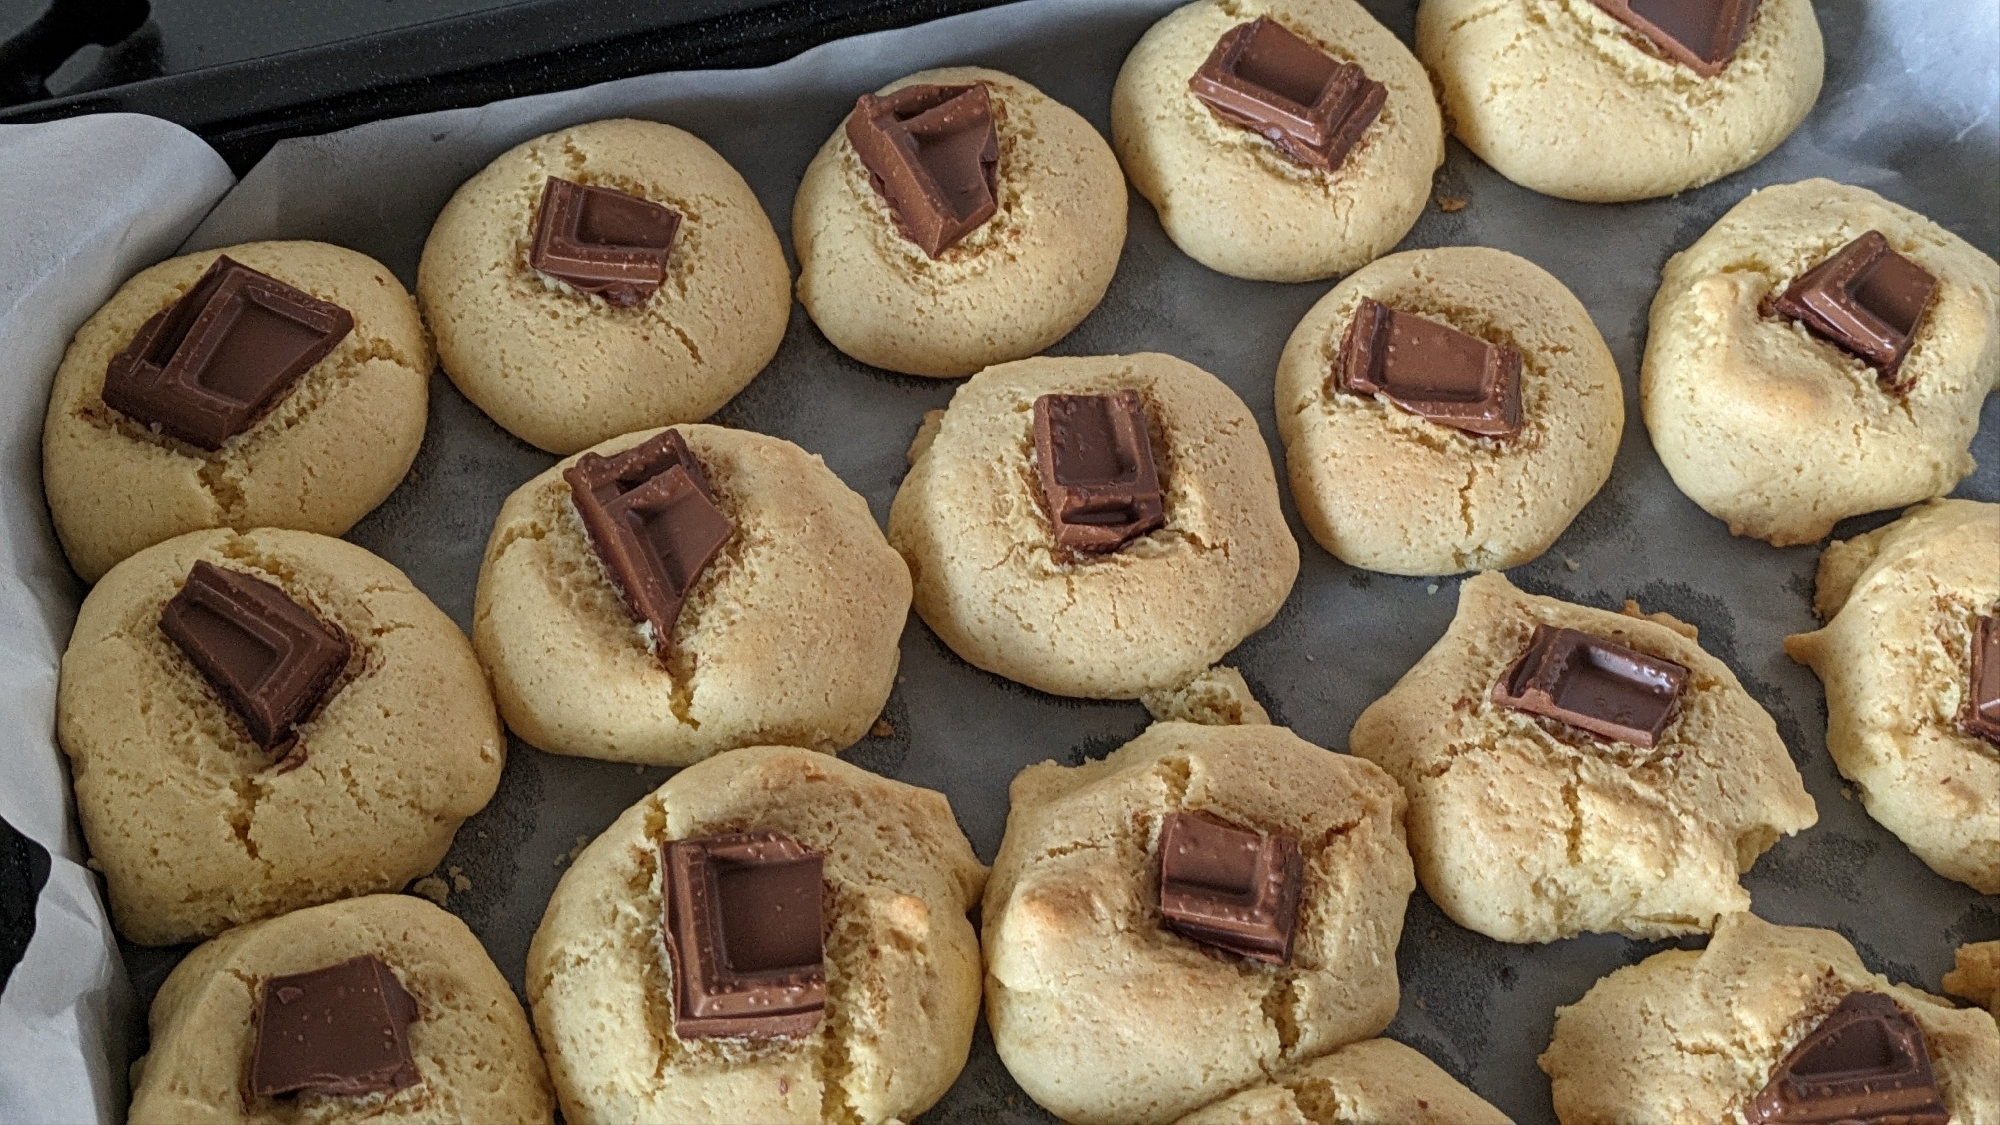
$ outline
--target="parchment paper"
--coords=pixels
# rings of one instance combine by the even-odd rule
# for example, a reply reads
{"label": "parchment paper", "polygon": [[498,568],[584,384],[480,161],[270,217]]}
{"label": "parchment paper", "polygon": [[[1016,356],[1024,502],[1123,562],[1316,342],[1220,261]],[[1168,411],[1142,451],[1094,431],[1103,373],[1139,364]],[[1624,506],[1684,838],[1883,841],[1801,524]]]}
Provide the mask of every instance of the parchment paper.
{"label": "parchment paper", "polygon": [[[1587,304],[1625,375],[1629,419],[1611,481],[1547,555],[1510,573],[1521,587],[1610,608],[1630,597],[1700,626],[1703,646],[1727,662],[1776,720],[1820,808],[1820,825],[1775,847],[1745,879],[1764,918],[1841,930],[1875,969],[1934,990],[1958,943],[2000,937],[2000,902],[1935,876],[1846,796],[1825,751],[1823,695],[1813,674],[1782,655],[1782,636],[1814,627],[1809,605],[1818,551],[1735,539],[1676,490],[1652,451],[1637,413],[1637,370],[1647,308],[1663,263],[1753,188],[1820,174],[1869,187],[1932,217],[1990,254],[2000,249],[2000,28],[1989,0],[1824,0],[1816,5],[1828,48],[1827,84],[1812,118],[1780,151],[1746,172],[1673,199],[1610,207],[1564,203],[1513,187],[1453,142],[1436,194],[1470,201],[1454,215],[1430,209],[1400,248],[1479,243],[1518,252],[1559,276]],[[325,239],[375,255],[411,284],[425,232],[455,186],[509,146],[556,127],[621,114],[665,120],[703,136],[746,176],[783,235],[803,167],[860,93],[922,67],[976,62],[1021,75],[1107,131],[1110,84],[1129,46],[1176,0],[1034,1],[830,45],[768,70],[658,75],[474,109],[403,118],[276,147],[208,217],[183,250],[275,237]],[[1419,892],[1412,900],[1399,959],[1405,998],[1389,1034],[1418,1048],[1522,1122],[1551,1121],[1547,1082],[1532,1060],[1548,1041],[1556,1005],[1574,1002],[1598,977],[1666,946],[1598,936],[1535,947],[1506,946],[1457,928]],[[1027,763],[1103,756],[1147,725],[1139,704],[1057,700],[975,670],[956,658],[913,616],[903,641],[903,673],[884,715],[896,733],[860,742],[845,757],[884,774],[945,792],[979,853],[990,861],[1004,828],[1007,782]],[[1231,656],[1275,718],[1319,744],[1343,749],[1353,720],[1441,635],[1452,614],[1458,581],[1378,576],[1339,565],[1306,535],[1286,497],[1303,560],[1299,583],[1278,618]],[[518,989],[529,938],[572,851],[672,772],[542,755],[515,741],[497,798],[465,826],[440,873],[459,912]],[[1217,373],[1248,402],[1280,460],[1270,405],[1277,357],[1293,325],[1331,283],[1288,286],[1234,281],[1196,266],[1165,239],[1149,206],[1134,194],[1125,257],[1106,301],[1054,354],[1170,351]],[[399,565],[461,625],[468,625],[483,540],[505,495],[555,460],[510,438],[437,377],[425,444],[409,480],[349,537]],[[815,452],[885,518],[922,413],[946,405],[956,384],[883,374],[837,354],[798,309],[775,363],[719,414],[720,421],[785,437]],[[1009,1079],[982,1031],[966,1073],[928,1120],[1049,1121]],[[2000,401],[1987,402],[1976,452],[1986,464],[1956,494],[2000,500]],[[141,1005],[181,952],[127,950]],[[1363,0],[1406,43],[1414,21],[1412,0]],[[1891,519],[1888,513],[1843,525],[1842,536]]]}

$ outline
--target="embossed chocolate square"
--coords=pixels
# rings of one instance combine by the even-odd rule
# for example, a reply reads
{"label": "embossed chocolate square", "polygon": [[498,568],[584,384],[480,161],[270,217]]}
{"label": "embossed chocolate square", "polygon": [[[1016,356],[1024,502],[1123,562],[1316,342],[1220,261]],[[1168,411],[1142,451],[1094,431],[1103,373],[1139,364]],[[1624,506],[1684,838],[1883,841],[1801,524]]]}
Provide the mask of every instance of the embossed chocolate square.
{"label": "embossed chocolate square", "polygon": [[1294,162],[1319,169],[1338,169],[1387,101],[1385,86],[1368,78],[1360,66],[1336,60],[1266,15],[1226,31],[1189,83],[1191,91],[1222,119],[1263,134]]}
{"label": "embossed chocolate square", "polygon": [[674,973],[675,1033],[683,1039],[723,1037],[768,1038],[808,1034],[820,1023],[825,1003],[823,856],[776,832],[763,831],[666,842],[662,848],[664,934]]}
{"label": "embossed chocolate square", "polygon": [[273,1098],[302,1093],[349,1097],[394,1092],[417,1084],[421,1079],[411,1055],[407,1027],[419,1017],[416,1003],[387,964],[372,955],[363,955],[317,970],[266,979],[260,988],[249,1086],[256,1097]]}
{"label": "embossed chocolate square", "polygon": [[212,452],[251,427],[270,410],[303,374],[328,355],[353,328],[352,314],[340,307],[220,255],[187,293],[144,323],[132,341],[108,363],[102,394],[105,404],[158,432]]}
{"label": "embossed chocolate square", "polygon": [[1891,997],[1879,993],[1851,992],[1780,1061],[1770,1081],[1752,1100],[1743,1115],[1749,1125],[1811,1125],[1846,1122],[1894,1122],[1900,1125],[1947,1125],[1952,1116],[1942,1101],[1922,1028]]}
{"label": "embossed chocolate square", "polygon": [[1521,425],[1521,352],[1510,346],[1498,346],[1439,323],[1364,297],[1342,340],[1331,379],[1337,390],[1359,395],[1382,395],[1403,409],[1436,423],[1478,435],[1506,439],[1518,435]]}
{"label": "embossed chocolate square", "polygon": [[862,94],[846,122],[845,133],[873,182],[888,204],[899,230],[934,260],[997,212],[999,148],[989,91],[983,84],[959,86],[913,85],[882,95]]}
{"label": "embossed chocolate square", "polygon": [[1057,543],[1073,552],[1107,554],[1164,525],[1164,498],[1153,456],[1143,403],[1136,391],[1125,389],[1109,395],[1042,394],[1032,405],[1038,479]]}
{"label": "embossed chocolate square", "polygon": [[1725,67],[1739,48],[1762,0],[1592,0],[1597,6],[1640,33],[1671,59],[1691,69],[1703,77],[1713,77]]}
{"label": "embossed chocolate square", "polygon": [[1538,624],[1524,653],[1494,685],[1491,699],[1502,705],[1553,719],[1603,738],[1651,748],[1674,715],[1688,682],[1689,670],[1676,662],[1645,654],[1578,630]]}
{"label": "embossed chocolate square", "polygon": [[538,205],[529,263],[532,268],[619,307],[634,307],[646,303],[664,281],[666,264],[683,216],[677,211],[622,191],[549,177]]}
{"label": "embossed chocolate square", "polygon": [[1302,856],[1296,839],[1282,834],[1265,835],[1228,825],[1202,814],[1177,812],[1165,816],[1159,835],[1159,907],[1165,927],[1188,938],[1250,959],[1284,965],[1290,958],[1302,881]]}
{"label": "embossed chocolate square", "polygon": [[[346,665],[352,650],[346,638],[270,582],[197,560],[182,587],[161,611],[160,627],[245,724],[253,740],[267,751],[290,739],[296,725],[310,717]],[[300,762],[287,758],[286,769]]]}
{"label": "embossed chocolate square", "polygon": [[2000,615],[1986,614],[1975,618],[1966,696],[1959,718],[1961,727],[1969,733],[2000,748]]}
{"label": "embossed chocolate square", "polygon": [[1908,383],[1900,379],[1900,370],[1937,288],[1936,278],[1914,262],[1891,249],[1883,233],[1871,229],[1795,280],[1771,305],[1774,312],[1798,321],[1811,331],[1879,369],[1881,381],[1892,391],[1907,390]]}

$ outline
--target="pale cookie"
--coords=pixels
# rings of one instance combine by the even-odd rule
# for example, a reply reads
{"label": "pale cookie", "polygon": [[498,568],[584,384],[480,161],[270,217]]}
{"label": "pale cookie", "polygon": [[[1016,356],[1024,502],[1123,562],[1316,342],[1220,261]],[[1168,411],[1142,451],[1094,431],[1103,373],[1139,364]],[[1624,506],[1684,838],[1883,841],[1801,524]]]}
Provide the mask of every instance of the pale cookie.
{"label": "pale cookie", "polygon": [[1987,894],[2000,893],[2000,746],[1969,733],[1960,723],[1968,702],[1975,620],[2000,613],[2000,505],[1963,500],[1938,500],[1912,509],[1891,525],[1828,546],[1820,561],[1817,607],[1826,627],[1786,638],[1786,653],[1813,668],[1825,684],[1828,712],[1826,745],[1842,775],[1854,783],[1869,814],[1895,834],[1935,871]]}
{"label": "pale cookie", "polygon": [[[890,508],[889,540],[911,566],[918,614],[958,655],[981,668],[1053,694],[1097,698],[1131,698],[1184,685],[1273,618],[1296,578],[1299,553],[1283,518],[1271,463],[1255,420],[1235,393],[1209,373],[1169,355],[1037,358],[988,368],[962,386],[941,418],[927,419],[911,450],[913,464]],[[1037,478],[1031,408],[1041,394],[1104,394],[1135,389],[1143,401],[1164,499],[1165,526],[1107,555],[1082,557],[1057,548]]]}
{"label": "pale cookie", "polygon": [[[1294,496],[1304,522],[1323,547],[1349,565],[1393,574],[1434,575],[1517,566],[1543,554],[1608,479],[1624,425],[1624,400],[1617,366],[1583,305],[1553,276],[1513,254],[1475,246],[1407,251],[1378,260],[1345,279],[1316,304],[1292,333],[1279,364],[1274,406]],[[1330,385],[1343,340],[1364,297],[1521,352],[1520,433],[1508,438],[1479,435],[1426,419],[1380,396],[1348,393]]]}
{"label": "pale cookie", "polygon": [[[288,527],[338,537],[384,500],[406,475],[424,435],[432,352],[415,303],[387,268],[356,252],[316,242],[260,242],[172,258],[134,276],[78,330],[56,374],[43,430],[43,480],[57,534],[71,564],[87,582],[94,582],[119,561],[145,547],[202,528]],[[218,256],[222,255],[350,312],[354,326],[333,350],[299,377],[259,421],[212,452],[159,433],[103,402],[107,366],[149,320],[192,288]]]}
{"label": "pale cookie", "polygon": [[[1380,1032],[1399,1003],[1395,952],[1413,879],[1402,827],[1404,795],[1387,775],[1366,762],[1322,749],[1272,725],[1214,726],[1161,722],[1105,759],[1068,768],[1049,761],[1026,769],[1011,783],[1009,820],[983,906],[987,1013],[1000,1057],[1032,1099],[1069,1122],[1170,1122],[1284,1067]],[[1198,944],[1162,927],[1157,836],[1168,813],[1198,811],[1242,829],[1295,837],[1304,863],[1289,964],[1265,964]]]}
{"label": "pale cookie", "polygon": [[[734,532],[699,577],[676,621],[664,667],[591,548],[563,475],[572,456],[521,486],[504,504],[489,539],[475,599],[473,639],[508,726],[526,742],[548,752],[658,765],[686,765],[723,749],[778,741],[831,752],[847,747],[867,733],[893,688],[912,592],[907,567],[884,539],[865,502],[813,455],[780,438],[708,425],[676,427],[704,469]],[[604,441],[592,451],[608,456],[638,445],[661,431],[648,431]]]}
{"label": "pale cookie", "polygon": [[[1209,268],[1244,279],[1309,282],[1352,270],[1391,249],[1414,225],[1429,199],[1432,176],[1444,159],[1443,130],[1429,80],[1409,50],[1354,0],[1203,0],[1176,10],[1154,25],[1126,57],[1112,94],[1113,142],[1133,187],[1156,207],[1165,230],[1180,249]],[[1297,163],[1256,131],[1222,120],[1188,86],[1225,32],[1265,15],[1339,62],[1357,64],[1388,91],[1379,116],[1338,166],[1328,171]]]}
{"label": "pale cookie", "polygon": [[1511,1120],[1420,1053],[1389,1038],[1356,1042],[1181,1118],[1177,1125],[1349,1125],[1356,1122],[1407,1125],[1511,1125]]}
{"label": "pale cookie", "polygon": [[1775,926],[1743,912],[1723,917],[1705,951],[1670,949],[1600,979],[1578,1003],[1557,1009],[1553,1041],[1537,1062],[1552,1077],[1555,1112],[1564,1125],[1636,1121],[1699,1125],[1741,1122],[1747,1105],[1767,1085],[1785,1055],[1852,992],[1880,993],[1891,997],[1922,1030],[1942,1098],[1955,1121],[1972,1125],[2000,1119],[2000,1030],[1984,1012],[1959,1010],[1937,997],[1869,972],[1846,939],[1826,929]]}
{"label": "pale cookie", "polygon": [[[1969,451],[1985,396],[2000,385],[2000,264],[1934,223],[1867,190],[1817,179],[1762,189],[1743,200],[1686,250],[1669,259],[1653,304],[1641,380],[1642,411],[1656,451],[1682,492],[1737,533],[1785,546],[1819,540],[1841,519],[1942,495],[1976,468]],[[1802,274],[1869,230],[1882,231],[1891,247],[1936,277],[1939,285],[1898,374],[1910,387],[1901,394],[1883,388],[1876,369],[1790,319],[1762,312],[1766,301],[1781,294]]]}
{"label": "pale cookie", "polygon": [[[913,1117],[934,1103],[957,1077],[967,1058],[979,1003],[979,949],[966,913],[976,904],[985,875],[941,794],[887,780],[819,753],[794,748],[760,747],[733,751],[690,767],[629,809],[576,859],[559,884],[528,952],[526,987],[565,1117],[571,1121],[879,1122]],[[660,854],[664,842],[745,831],[774,831],[823,856],[826,1007],[817,1028],[802,1037],[682,1039],[677,1033],[671,962],[663,947]]]}
{"label": "pale cookie", "polygon": [[[706,419],[748,383],[775,355],[790,316],[790,277],[780,244],[760,203],[740,174],[698,137],[663,123],[623,119],[596,122],[545,135],[510,149],[461,186],[440,214],[426,241],[418,275],[418,296],[447,374],[462,392],[510,433],[544,449],[565,455],[632,430]],[[539,201],[550,176],[635,195],[681,214],[666,262],[664,284],[638,307],[619,308],[529,267]]]}
{"label": "pale cookie", "polygon": [[[1389,692],[1363,712],[1350,735],[1353,753],[1383,765],[1409,790],[1409,840],[1425,890],[1460,925],[1505,942],[1545,942],[1593,931],[1652,938],[1709,930],[1722,915],[1748,908],[1750,898],[1737,879],[1778,839],[1815,824],[1816,810],[1773,722],[1723,663],[1699,648],[1692,628],[1664,614],[1644,616],[1629,602],[1623,615],[1520,592],[1496,571],[1464,581],[1455,618],[1443,637]],[[1494,702],[1492,690],[1521,657],[1537,624],[1575,629],[1688,669],[1686,690],[1652,749],[1606,739]]]}
{"label": "pale cookie", "polygon": [[[193,532],[140,552],[113,569],[86,597],[61,667],[56,730],[73,772],[79,817],[120,933],[141,945],[173,944],[206,937],[240,924],[339,898],[399,889],[441,861],[461,821],[484,806],[498,785],[506,743],[483,675],[464,634],[393,566],[347,542],[293,530]],[[286,750],[260,750],[239,718],[160,626],[162,608],[180,589],[197,560],[270,583],[343,635],[353,649],[344,669]]]}
{"label": "pale cookie", "polygon": [[1219,665],[1208,669],[1178,688],[1145,694],[1140,699],[1155,721],[1175,720],[1212,725],[1267,724],[1271,721],[1265,709],[1258,703],[1240,672],[1233,668]]}
{"label": "pale cookie", "polygon": [[[133,1065],[135,1090],[128,1120],[135,1125],[175,1122],[228,1123],[435,1122],[552,1123],[554,1103],[544,1062],[522,1007],[476,937],[459,919],[418,898],[399,895],[373,895],[305,909],[230,931],[192,951],[169,975],[150,1008],[151,1050]],[[257,1014],[264,980],[325,968],[364,955],[385,963],[415,1003],[417,1014],[405,1032],[419,1081],[406,1089],[357,1097],[304,1093],[273,1099],[250,1094]]]}
{"label": "pale cookie", "polygon": [[1547,195],[1590,202],[1616,202],[1659,197],[1703,185],[1755,163],[1779,145],[1803,121],[1818,97],[1824,70],[1824,47],[1810,0],[1762,0],[1737,51],[1717,76],[1706,78],[1662,53],[1651,41],[1588,0],[1425,0],[1417,12],[1416,53],[1436,79],[1443,110],[1455,136],[1509,180]]}
{"label": "pale cookie", "polygon": [[1995,1017],[2000,1017],[2000,940],[1961,946],[1956,952],[1954,969],[1943,977],[1943,988],[1947,992],[1985,1006]]}
{"label": "pale cookie", "polygon": [[857,360],[892,371],[932,377],[962,377],[993,364],[1035,355],[1065,336],[1099,304],[1118,265],[1125,238],[1127,199],[1123,176],[1109,146],[1084,118],[1018,78],[986,68],[960,67],[920,72],[892,82],[880,94],[911,85],[984,85],[989,93],[999,149],[995,214],[934,259],[898,229],[890,208],[848,138],[843,121],[814,156],[795,197],[791,230],[800,265],[798,299],[833,346]]}

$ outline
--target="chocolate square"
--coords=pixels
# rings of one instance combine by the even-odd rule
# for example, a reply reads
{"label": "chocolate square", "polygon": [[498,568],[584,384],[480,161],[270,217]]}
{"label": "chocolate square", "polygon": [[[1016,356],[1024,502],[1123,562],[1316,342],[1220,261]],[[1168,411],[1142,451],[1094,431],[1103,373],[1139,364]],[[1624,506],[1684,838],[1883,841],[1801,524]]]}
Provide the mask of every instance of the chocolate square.
{"label": "chocolate square", "polygon": [[128,346],[109,362],[102,393],[104,403],[151,429],[206,450],[216,451],[229,439],[250,429],[304,373],[329,354],[354,327],[349,311],[220,255],[187,293],[144,323]]}
{"label": "chocolate square", "polygon": [[274,1098],[301,1093],[354,1097],[398,1091],[421,1081],[412,1059],[407,1028],[418,1016],[416,1003],[389,967],[373,955],[363,955],[320,969],[264,980],[257,1007],[250,1087],[255,1097]]}
{"label": "chocolate square", "polygon": [[880,96],[863,94],[846,121],[845,132],[878,192],[886,199],[899,230],[934,260],[997,212],[998,144],[989,91],[983,84],[959,86],[913,85]]}
{"label": "chocolate square", "polygon": [[1907,390],[1908,383],[1900,379],[1900,369],[1936,290],[1936,279],[1919,265],[1891,249],[1884,234],[1870,230],[1794,281],[1771,305],[1773,312],[1800,321],[1810,332],[1828,340],[1878,369],[1881,382],[1891,391]]}
{"label": "chocolate square", "polygon": [[1190,82],[1190,90],[1222,119],[1265,135],[1287,158],[1305,166],[1328,170],[1338,169],[1386,103],[1386,87],[1368,78],[1359,65],[1339,62],[1269,17],[1262,16],[1226,31]]}
{"label": "chocolate square", "polygon": [[673,628],[687,596],[702,572],[732,535],[734,526],[715,504],[706,474],[677,431],[667,430],[636,447],[610,457],[587,452],[563,473],[590,543],[634,620],[650,628],[652,648],[663,660],[669,651]]}
{"label": "chocolate square", "polygon": [[820,1022],[825,1004],[823,856],[776,832],[763,831],[666,842],[661,853],[665,944],[674,970],[675,1032],[682,1039],[724,1037],[766,1038],[809,1034]]}
{"label": "chocolate square", "polygon": [[1551,718],[1603,738],[1651,748],[1673,716],[1687,684],[1688,670],[1678,663],[1639,652],[1581,631],[1537,624],[1525,653],[1492,688],[1493,701],[1508,707]]}
{"label": "chocolate square", "polygon": [[1890,997],[1877,993],[1855,992],[1848,996],[1780,1061],[1771,1079],[1744,1111],[1749,1125],[1830,1125],[1849,1122],[1893,1122],[1897,1125],[1947,1125],[1951,1117],[1941,1098],[1921,1027]]}
{"label": "chocolate square", "polygon": [[232,711],[242,719],[255,743],[268,750],[292,738],[295,726],[311,716],[347,663],[352,649],[346,638],[270,582],[197,560],[178,593],[165,604],[159,627],[186,655]]}
{"label": "chocolate square", "polygon": [[626,192],[549,177],[538,205],[529,263],[532,268],[619,307],[635,307],[644,304],[664,282],[666,264],[682,218],[679,212]]}
{"label": "chocolate square", "polygon": [[1276,964],[1289,963],[1302,882],[1302,857],[1296,838],[1280,834],[1265,835],[1228,825],[1201,814],[1174,812],[1162,819],[1159,841],[1159,906],[1164,927],[1192,940],[1250,959]]}
{"label": "chocolate square", "polygon": [[1641,34],[1672,60],[1688,67],[1704,78],[1719,74],[1739,49],[1761,0],[1594,0],[1598,7]]}
{"label": "chocolate square", "polygon": [[1136,391],[1127,389],[1108,395],[1043,394],[1033,403],[1033,427],[1039,484],[1057,544],[1072,551],[1089,554],[1109,553],[1164,525],[1164,498],[1153,456],[1143,403]]}
{"label": "chocolate square", "polygon": [[1966,699],[1960,714],[1960,724],[1965,731],[2000,748],[2000,616],[1986,614],[1975,618]]}
{"label": "chocolate square", "polygon": [[1357,395],[1382,395],[1403,409],[1435,423],[1482,436],[1507,439],[1517,436],[1521,426],[1521,353],[1511,346],[1495,345],[1453,328],[1364,297],[1345,334],[1335,361],[1333,381],[1338,390]]}

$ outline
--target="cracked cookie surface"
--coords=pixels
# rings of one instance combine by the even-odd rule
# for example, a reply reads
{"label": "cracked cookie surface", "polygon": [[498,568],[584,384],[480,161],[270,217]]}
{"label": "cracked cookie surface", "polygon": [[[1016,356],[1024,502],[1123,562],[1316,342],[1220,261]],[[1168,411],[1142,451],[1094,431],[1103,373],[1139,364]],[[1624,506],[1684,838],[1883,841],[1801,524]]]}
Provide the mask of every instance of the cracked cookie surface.
{"label": "cracked cookie surface", "polygon": [[1399,1125],[1512,1125],[1506,1116],[1416,1050],[1390,1039],[1371,1039],[1351,1044],[1279,1074],[1270,1083],[1250,1088],[1181,1118],[1175,1125],[1348,1125],[1359,1122],[1393,1122]]}

